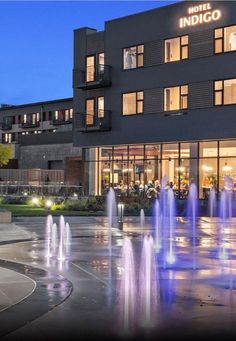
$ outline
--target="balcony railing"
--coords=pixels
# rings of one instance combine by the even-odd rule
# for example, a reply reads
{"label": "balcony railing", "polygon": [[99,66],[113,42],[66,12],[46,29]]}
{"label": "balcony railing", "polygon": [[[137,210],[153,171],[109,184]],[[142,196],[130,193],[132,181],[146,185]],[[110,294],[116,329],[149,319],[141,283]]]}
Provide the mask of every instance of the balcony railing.
{"label": "balcony railing", "polygon": [[85,70],[81,70],[75,69],[73,79],[74,77],[73,86],[74,88],[87,89],[92,89],[97,88],[106,87],[111,85],[111,66],[99,64],[100,65],[94,66],[88,66]]}
{"label": "balcony railing", "polygon": [[112,127],[111,122],[111,111],[107,110],[103,111],[100,110],[98,114],[93,114],[95,115],[82,113],[75,114],[74,122],[75,126],[75,129],[81,132],[93,132],[106,131],[110,131]]}
{"label": "balcony railing", "polygon": [[40,121],[33,122],[31,121],[27,121],[25,122],[21,122],[20,125],[21,128],[32,128],[39,127],[40,125]]}
{"label": "balcony railing", "polygon": [[4,130],[11,130],[12,128],[12,122],[2,122],[1,125],[1,129]]}
{"label": "balcony railing", "polygon": [[51,120],[51,124],[54,125],[62,125],[71,124],[72,122],[72,118],[71,118],[67,120],[64,119],[66,118],[54,118]]}

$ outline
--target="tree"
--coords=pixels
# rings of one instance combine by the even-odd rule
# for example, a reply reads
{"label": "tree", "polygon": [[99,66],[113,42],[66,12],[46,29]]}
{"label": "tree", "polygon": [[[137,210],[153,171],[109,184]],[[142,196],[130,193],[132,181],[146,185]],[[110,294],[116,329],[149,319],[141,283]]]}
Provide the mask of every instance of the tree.
{"label": "tree", "polygon": [[0,167],[5,166],[6,166],[13,157],[13,150],[11,145],[0,144]]}

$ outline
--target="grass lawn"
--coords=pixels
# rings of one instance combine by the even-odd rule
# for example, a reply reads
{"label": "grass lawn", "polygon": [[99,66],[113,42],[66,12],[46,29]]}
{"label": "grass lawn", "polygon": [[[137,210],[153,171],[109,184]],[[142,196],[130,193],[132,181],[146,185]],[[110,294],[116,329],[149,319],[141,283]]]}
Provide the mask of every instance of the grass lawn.
{"label": "grass lawn", "polygon": [[105,212],[97,211],[96,212],[92,211],[88,212],[84,211],[75,211],[69,210],[71,211],[65,210],[51,210],[53,211],[44,208],[38,207],[33,207],[28,205],[6,204],[0,204],[0,208],[6,209],[12,212],[12,216],[16,217],[23,216],[48,216],[46,215],[51,214],[54,216],[64,215],[65,216],[103,216]]}

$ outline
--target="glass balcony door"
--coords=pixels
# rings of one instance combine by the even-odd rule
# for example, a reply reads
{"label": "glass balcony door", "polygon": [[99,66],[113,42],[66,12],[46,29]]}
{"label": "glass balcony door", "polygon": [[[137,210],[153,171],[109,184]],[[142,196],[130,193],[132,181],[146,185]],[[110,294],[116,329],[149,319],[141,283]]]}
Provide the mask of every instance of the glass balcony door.
{"label": "glass balcony door", "polygon": [[95,100],[94,98],[92,99],[87,99],[86,102],[86,125],[94,125],[95,117]]}
{"label": "glass balcony door", "polygon": [[91,56],[88,56],[86,59],[86,82],[93,82],[95,79],[95,55]]}

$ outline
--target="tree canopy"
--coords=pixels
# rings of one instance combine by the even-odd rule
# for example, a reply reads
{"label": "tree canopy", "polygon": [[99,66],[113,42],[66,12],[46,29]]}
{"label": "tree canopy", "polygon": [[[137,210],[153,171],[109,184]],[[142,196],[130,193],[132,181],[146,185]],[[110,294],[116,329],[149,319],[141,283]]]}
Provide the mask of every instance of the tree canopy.
{"label": "tree canopy", "polygon": [[7,165],[9,162],[13,157],[13,150],[11,145],[0,144],[0,167],[3,166]]}

